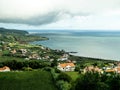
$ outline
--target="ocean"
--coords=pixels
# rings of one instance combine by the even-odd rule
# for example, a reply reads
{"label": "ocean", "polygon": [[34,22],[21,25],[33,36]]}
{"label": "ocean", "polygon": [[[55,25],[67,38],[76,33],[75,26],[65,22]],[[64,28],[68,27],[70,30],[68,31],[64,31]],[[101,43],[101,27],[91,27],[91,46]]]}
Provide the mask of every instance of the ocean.
{"label": "ocean", "polygon": [[48,39],[50,40],[42,41],[35,41],[30,43],[33,44],[39,44],[48,47],[52,49],[56,49],[65,50],[67,52],[78,52],[76,53],[72,53],[73,55],[80,56],[90,57],[97,58],[107,59],[111,60],[115,60],[119,61],[120,59],[120,31],[88,31],[70,30],[30,30],[27,32],[34,34],[36,33],[40,35],[41,36],[50,38]]}

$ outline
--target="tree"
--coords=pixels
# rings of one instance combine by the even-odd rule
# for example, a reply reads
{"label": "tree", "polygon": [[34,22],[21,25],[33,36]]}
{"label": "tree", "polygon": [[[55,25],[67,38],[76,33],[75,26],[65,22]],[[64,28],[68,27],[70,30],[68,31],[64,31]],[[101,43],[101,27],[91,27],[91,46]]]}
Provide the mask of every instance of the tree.
{"label": "tree", "polygon": [[96,62],[92,64],[94,67],[98,66],[98,63]]}
{"label": "tree", "polygon": [[98,90],[98,89],[97,85],[98,87],[97,83],[100,81],[100,77],[98,73],[91,72],[93,73],[90,72],[86,73],[86,74],[81,76],[81,78],[79,78],[76,82],[75,90]]}
{"label": "tree", "polygon": [[58,80],[56,84],[59,90],[70,90],[71,86],[71,84],[65,81],[61,80],[59,80],[59,82]]}
{"label": "tree", "polygon": [[107,84],[104,82],[97,82],[97,89],[95,90],[109,90],[109,88],[108,84]]}
{"label": "tree", "polygon": [[78,66],[76,66],[75,69],[75,71],[80,71],[80,67]]}
{"label": "tree", "polygon": [[120,75],[113,75],[109,77],[107,81],[108,81],[108,86],[109,84],[110,88],[109,90],[120,90]]}
{"label": "tree", "polygon": [[53,67],[57,66],[57,59],[54,59],[52,63],[51,62],[51,67]]}

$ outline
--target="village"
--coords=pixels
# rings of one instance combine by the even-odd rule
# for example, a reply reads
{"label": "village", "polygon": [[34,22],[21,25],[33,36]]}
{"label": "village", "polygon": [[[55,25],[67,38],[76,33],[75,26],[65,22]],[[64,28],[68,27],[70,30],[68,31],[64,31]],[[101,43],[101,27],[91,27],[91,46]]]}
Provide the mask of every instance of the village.
{"label": "village", "polygon": [[[23,44],[17,43],[19,42],[13,43],[11,43],[1,42],[0,47],[1,47],[0,49],[0,53],[1,57],[3,56],[16,57],[20,58],[24,61],[34,60],[41,61],[54,62],[52,61],[57,60],[57,64],[56,68],[61,71],[65,72],[70,71],[76,71],[84,73],[88,72],[92,72],[94,71],[102,74],[103,73],[109,73],[107,74],[114,73],[118,73],[119,75],[120,71],[120,63],[116,61],[117,62],[111,63],[107,63],[109,64],[102,66],[104,67],[100,67],[96,65],[90,64],[92,65],[87,65],[81,68],[82,67],[78,67],[80,63],[76,63],[78,62],[75,60],[70,60],[70,54],[65,52],[66,51],[60,50],[62,51],[58,50],[52,50],[46,47],[39,45]],[[10,67],[4,66],[0,68],[0,72],[10,71],[12,69],[8,68]]]}

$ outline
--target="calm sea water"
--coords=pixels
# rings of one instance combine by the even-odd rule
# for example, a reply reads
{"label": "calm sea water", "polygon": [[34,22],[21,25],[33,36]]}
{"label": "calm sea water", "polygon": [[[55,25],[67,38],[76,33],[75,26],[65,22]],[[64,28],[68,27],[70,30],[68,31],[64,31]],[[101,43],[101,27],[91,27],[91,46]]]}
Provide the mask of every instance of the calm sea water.
{"label": "calm sea water", "polygon": [[50,40],[42,41],[36,41],[31,43],[34,44],[40,44],[53,49],[64,49],[66,51],[71,52],[79,52],[74,54],[74,55],[80,56],[84,56],[91,57],[107,59],[120,60],[120,32],[116,32],[110,31],[112,32],[103,31],[105,32],[97,31],[98,32],[92,31],[60,31],[44,30],[36,31],[32,30],[34,31],[28,31],[31,33],[36,32],[40,34],[42,36],[50,38],[48,39]]}

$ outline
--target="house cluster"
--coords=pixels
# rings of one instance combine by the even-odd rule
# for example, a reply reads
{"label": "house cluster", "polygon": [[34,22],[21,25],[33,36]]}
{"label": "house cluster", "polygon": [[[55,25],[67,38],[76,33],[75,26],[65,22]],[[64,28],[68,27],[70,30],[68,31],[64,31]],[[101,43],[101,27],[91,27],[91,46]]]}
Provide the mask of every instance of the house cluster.
{"label": "house cluster", "polygon": [[[94,65],[88,66],[87,65],[84,69],[80,69],[83,73],[90,72],[97,72],[102,74],[105,73],[116,73],[120,74],[120,63],[119,63],[116,65],[112,64],[111,66],[108,66],[100,68],[97,66],[92,66]],[[65,63],[60,63],[62,64],[59,63],[57,67],[57,69],[61,70],[62,71],[74,71],[75,70],[75,66],[74,62],[69,62]]]}
{"label": "house cluster", "polygon": [[29,50],[25,49],[22,48],[17,50],[16,49],[10,50],[10,53],[13,55],[18,54],[22,56],[26,56],[26,55],[28,51]]}
{"label": "house cluster", "polygon": [[113,64],[114,63],[109,63],[112,65],[110,65],[100,68],[96,66],[88,66],[83,69],[83,70],[84,73],[89,72],[93,72],[91,71],[102,73],[119,73],[120,75],[120,63],[119,63],[116,65]]}
{"label": "house cluster", "polygon": [[57,61],[64,61],[68,60],[69,56],[68,54],[63,54],[60,58],[59,57]]}
{"label": "house cluster", "polygon": [[28,49],[17,49],[19,50],[14,49],[10,51],[12,55],[13,54],[14,54],[18,53],[22,55],[23,56],[25,56],[28,51],[26,50]]}
{"label": "house cluster", "polygon": [[120,74],[120,63],[119,63],[115,65],[112,63],[110,63],[111,65],[104,67],[100,68],[96,66],[89,66],[84,68],[83,72],[85,73],[89,71],[89,72],[96,71],[94,72],[105,73],[116,73]]}
{"label": "house cluster", "polygon": [[[37,47],[30,45],[25,45],[14,43],[9,43],[7,46],[6,50],[9,50],[11,55],[16,56],[24,57],[26,61],[27,60],[32,60],[33,59],[38,60],[45,59],[49,59],[49,56],[47,55],[41,56],[37,53],[41,53],[39,52],[46,54],[44,53],[48,53],[46,52],[51,50],[50,49],[42,46],[35,46]],[[14,46],[18,46],[19,48],[19,50],[18,48],[16,49],[15,50]],[[34,48],[32,47],[37,48],[38,48],[38,50],[34,49],[36,50],[30,48]],[[21,48],[19,47],[23,47],[25,48]],[[7,49],[8,48],[10,49]]]}
{"label": "house cluster", "polygon": [[84,68],[83,71],[84,73],[89,72],[94,72],[103,73],[103,70],[96,66],[88,66]]}
{"label": "house cluster", "polygon": [[36,53],[29,55],[28,58],[24,58],[27,60],[34,59],[39,60],[43,59]]}
{"label": "house cluster", "polygon": [[[1,42],[0,47],[2,53],[3,49],[5,52],[5,49],[8,53],[6,54],[16,57],[21,57],[25,59],[26,60],[47,60],[52,61],[56,58],[60,58],[57,60],[60,61],[68,60],[69,55],[64,52],[66,51],[58,50],[52,50],[49,48],[39,45],[22,44],[20,44],[17,42],[10,43],[8,42]],[[55,55],[54,55],[55,53],[59,53]],[[4,55],[4,54],[5,53],[1,54]],[[62,53],[63,55],[60,54]]]}
{"label": "house cluster", "polygon": [[[5,46],[6,49],[5,50],[9,51],[9,55],[11,55],[15,57],[18,56],[16,57],[21,57],[25,59],[26,60],[46,60],[53,61],[57,56],[58,60],[59,61],[63,61],[68,60],[69,55],[65,53],[64,52],[64,51],[57,50],[53,50],[53,51],[50,49],[46,47],[38,45],[38,46],[31,45],[27,45],[16,43],[7,43],[5,44],[6,48]],[[58,55],[56,54],[56,56],[54,56],[54,53],[59,53],[58,54]],[[60,52],[61,53],[62,51],[63,55],[59,55]]]}
{"label": "house cluster", "polygon": [[107,73],[119,73],[120,75],[120,63],[115,64],[117,65],[112,64],[112,65],[107,67],[103,67],[104,71]]}

